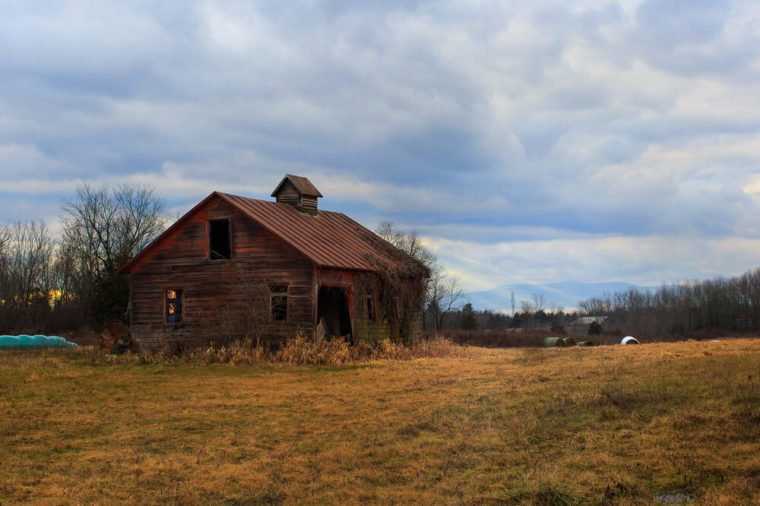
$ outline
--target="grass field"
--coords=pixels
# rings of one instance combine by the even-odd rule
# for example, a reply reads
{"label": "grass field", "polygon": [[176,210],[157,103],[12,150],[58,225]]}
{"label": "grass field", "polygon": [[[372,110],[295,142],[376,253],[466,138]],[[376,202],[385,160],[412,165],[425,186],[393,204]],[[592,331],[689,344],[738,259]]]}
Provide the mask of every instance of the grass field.
{"label": "grass field", "polygon": [[244,504],[346,503],[503,504],[649,504],[662,494],[683,494],[702,504],[760,504],[760,340],[735,340],[564,349],[501,349],[464,348],[448,357],[397,361],[380,361],[333,367],[306,367],[267,365],[210,366],[113,363],[92,351],[1,352],[0,363],[0,503],[77,504],[81,503]]}

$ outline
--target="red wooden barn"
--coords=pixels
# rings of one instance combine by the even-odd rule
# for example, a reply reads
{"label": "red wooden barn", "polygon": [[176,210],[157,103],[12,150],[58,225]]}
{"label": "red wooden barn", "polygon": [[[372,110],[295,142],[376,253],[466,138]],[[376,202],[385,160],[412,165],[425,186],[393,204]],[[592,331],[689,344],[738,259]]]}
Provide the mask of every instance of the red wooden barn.
{"label": "red wooden barn", "polygon": [[141,347],[149,349],[165,346],[184,347],[243,338],[280,342],[299,333],[309,336],[344,336],[353,342],[378,340],[386,337],[406,342],[415,340],[421,331],[424,284],[429,272],[424,266],[342,213],[319,210],[318,199],[323,196],[307,178],[287,174],[273,192],[274,202],[247,198],[218,192],[212,193],[182,217],[124,267],[130,282],[130,333]]}

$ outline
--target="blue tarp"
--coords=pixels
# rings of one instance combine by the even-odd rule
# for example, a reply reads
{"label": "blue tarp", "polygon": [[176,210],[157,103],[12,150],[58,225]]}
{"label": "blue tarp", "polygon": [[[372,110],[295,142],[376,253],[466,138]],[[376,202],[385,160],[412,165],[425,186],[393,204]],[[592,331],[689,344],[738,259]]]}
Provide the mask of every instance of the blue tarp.
{"label": "blue tarp", "polygon": [[7,335],[0,335],[0,349],[27,348],[59,347],[70,348],[77,348],[77,344],[67,341],[65,338],[57,336],[50,336],[36,335],[32,336],[26,335],[11,336]]}

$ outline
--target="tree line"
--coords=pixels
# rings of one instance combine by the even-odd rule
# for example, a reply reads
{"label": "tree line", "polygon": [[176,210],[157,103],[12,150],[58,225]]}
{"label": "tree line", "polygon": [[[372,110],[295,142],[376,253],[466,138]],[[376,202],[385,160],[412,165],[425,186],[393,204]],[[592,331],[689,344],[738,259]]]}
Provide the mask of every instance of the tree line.
{"label": "tree line", "polygon": [[692,281],[662,286],[654,290],[632,289],[589,299],[578,304],[580,311],[589,315],[601,315],[609,317],[604,327],[614,326],[627,334],[661,337],[685,335],[706,331],[753,332],[760,330],[760,269],[756,269],[739,276],[727,278],[721,277],[700,281]]}
{"label": "tree line", "polygon": [[[62,204],[58,235],[54,235],[45,223],[34,221],[0,225],[0,333],[26,332],[30,333],[73,330],[86,326],[97,329],[108,321],[126,319],[129,301],[128,278],[119,269],[164,230],[168,222],[165,201],[157,196],[153,187],[131,184],[95,187],[84,183],[77,188],[73,197]],[[432,253],[423,246],[415,233],[402,233],[390,222],[383,222],[377,231],[379,235],[426,265],[432,272],[425,291],[425,320],[430,327],[438,329],[458,319],[465,293],[458,278],[448,275]],[[478,325],[471,321],[465,325]]]}
{"label": "tree line", "polygon": [[55,237],[43,222],[21,222],[0,226],[0,333],[58,331],[75,329],[84,325],[96,327],[108,321],[124,318],[129,300],[129,290],[126,276],[120,272],[121,267],[164,229],[166,224],[165,202],[155,194],[154,189],[145,185],[121,184],[111,187],[94,187],[85,184],[77,188],[74,197],[63,203],[59,237]]}
{"label": "tree line", "polygon": [[[95,187],[84,183],[77,188],[73,197],[61,205],[60,234],[54,235],[45,223],[34,221],[0,225],[0,333],[26,332],[30,333],[72,330],[85,326],[96,329],[111,320],[126,320],[129,301],[128,278],[119,270],[144,247],[164,230],[168,222],[165,201],[156,195],[153,187],[131,184]],[[431,276],[425,288],[425,320],[429,328],[440,329],[460,319],[461,307],[465,294],[458,278],[448,275],[432,253],[424,247],[416,233],[403,233],[390,222],[383,222],[376,232],[383,238],[420,261],[430,269]],[[464,317],[466,326],[478,327],[471,316],[471,305]]]}

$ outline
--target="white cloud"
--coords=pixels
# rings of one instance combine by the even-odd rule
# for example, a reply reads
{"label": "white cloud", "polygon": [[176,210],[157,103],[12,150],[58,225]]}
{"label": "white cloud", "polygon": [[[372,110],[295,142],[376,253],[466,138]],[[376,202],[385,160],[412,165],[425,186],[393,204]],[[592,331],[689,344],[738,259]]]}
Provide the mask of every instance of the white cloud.
{"label": "white cloud", "polygon": [[75,168],[69,161],[48,155],[42,152],[35,146],[30,144],[8,143],[0,143],[0,183],[11,184],[16,181],[23,185],[28,180],[42,176],[59,174],[73,171]]}
{"label": "white cloud", "polygon": [[548,283],[560,280],[614,280],[648,286],[676,281],[707,278],[722,275],[735,275],[757,267],[757,253],[760,249],[760,239],[748,239],[740,237],[709,239],[667,236],[641,236],[637,237],[609,236],[608,237],[519,241],[490,244],[423,237],[424,243],[437,253],[450,273],[461,276],[468,290],[482,290],[505,284],[525,282],[530,283]]}
{"label": "white cloud", "polygon": [[[61,3],[27,2],[7,6],[0,23],[0,192],[4,198],[45,200],[45,216],[50,216],[49,202],[66,197],[79,182],[137,181],[153,184],[178,210],[215,189],[265,197],[284,172],[309,174],[326,196],[325,204],[374,223],[387,217],[430,236],[431,244],[457,244],[463,238],[475,262],[440,249],[442,255],[477,284],[504,277],[511,281],[557,280],[583,276],[595,279],[662,279],[690,271],[701,277],[698,242],[749,241],[736,246],[748,257],[760,233],[755,217],[760,211],[760,71],[760,7],[748,1],[507,2],[375,2],[263,3],[210,1],[117,3],[70,0]],[[658,246],[671,235],[684,245],[681,270],[656,263],[670,249]],[[608,258],[624,258],[628,247],[648,253],[648,261],[611,262],[609,269],[592,269]],[[33,206],[22,214],[7,206],[0,210],[0,221],[35,215]],[[567,255],[552,255],[553,249],[568,246]],[[731,257],[726,245],[714,249]]]}

